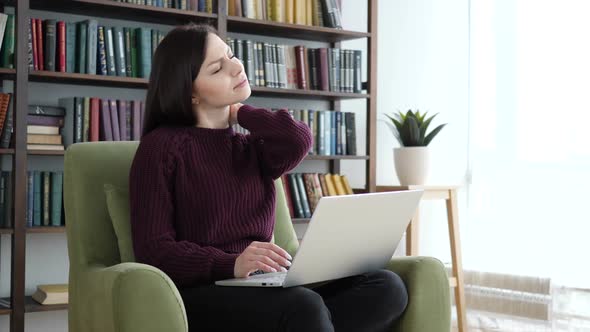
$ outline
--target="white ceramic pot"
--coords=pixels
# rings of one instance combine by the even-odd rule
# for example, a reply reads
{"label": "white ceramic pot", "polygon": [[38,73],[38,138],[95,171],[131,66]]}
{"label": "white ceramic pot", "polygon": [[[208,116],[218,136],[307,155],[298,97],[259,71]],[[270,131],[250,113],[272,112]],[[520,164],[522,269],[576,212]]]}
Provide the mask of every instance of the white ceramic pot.
{"label": "white ceramic pot", "polygon": [[428,177],[429,169],[429,152],[428,147],[400,147],[398,148],[394,148],[394,163],[397,176],[401,185],[424,185]]}

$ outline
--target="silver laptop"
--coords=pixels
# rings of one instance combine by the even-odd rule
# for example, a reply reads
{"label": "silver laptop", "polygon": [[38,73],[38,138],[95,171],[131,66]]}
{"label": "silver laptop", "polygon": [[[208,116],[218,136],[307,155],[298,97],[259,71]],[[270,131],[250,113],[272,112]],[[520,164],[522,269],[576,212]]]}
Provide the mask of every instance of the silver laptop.
{"label": "silver laptop", "polygon": [[297,252],[288,271],[282,272],[257,274],[244,278],[228,279],[214,282],[218,286],[265,287],[289,287],[309,284],[347,277],[384,268],[391,258],[417,208],[423,192],[422,190],[335,196],[321,197]]}

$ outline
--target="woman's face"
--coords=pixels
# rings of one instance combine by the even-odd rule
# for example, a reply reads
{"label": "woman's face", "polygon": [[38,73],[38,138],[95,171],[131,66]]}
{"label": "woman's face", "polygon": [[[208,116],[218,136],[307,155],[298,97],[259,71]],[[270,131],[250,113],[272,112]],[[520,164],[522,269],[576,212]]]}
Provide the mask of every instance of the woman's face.
{"label": "woman's face", "polygon": [[226,106],[243,101],[249,97],[251,92],[248,80],[245,73],[244,68],[240,60],[234,57],[229,46],[216,35],[210,33],[207,38],[207,48],[204,61],[193,84],[193,104],[197,100],[199,106],[206,107],[217,108]]}

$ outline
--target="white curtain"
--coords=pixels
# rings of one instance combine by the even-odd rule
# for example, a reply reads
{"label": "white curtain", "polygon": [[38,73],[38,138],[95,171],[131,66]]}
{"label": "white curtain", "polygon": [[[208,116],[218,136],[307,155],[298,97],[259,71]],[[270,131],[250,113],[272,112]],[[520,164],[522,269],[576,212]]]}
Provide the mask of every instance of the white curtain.
{"label": "white curtain", "polygon": [[469,217],[462,235],[464,245],[464,265],[470,269],[550,278],[557,284],[590,289],[590,163],[590,0],[470,0],[470,159],[472,179],[469,188]]}
{"label": "white curtain", "polygon": [[[467,287],[470,326],[500,331],[590,331],[590,187],[590,0],[470,0],[470,113],[468,215],[462,227],[464,269],[497,275],[527,276],[549,281],[553,290],[551,296],[532,297],[523,293],[502,291],[502,296],[481,297],[476,291],[482,282],[476,279]],[[535,306],[542,309],[545,302],[551,312],[548,319],[522,320],[523,316],[534,317]],[[507,319],[491,315],[489,311],[517,316]],[[488,313],[478,313],[477,308],[487,308]],[[504,301],[507,295],[513,302]]]}

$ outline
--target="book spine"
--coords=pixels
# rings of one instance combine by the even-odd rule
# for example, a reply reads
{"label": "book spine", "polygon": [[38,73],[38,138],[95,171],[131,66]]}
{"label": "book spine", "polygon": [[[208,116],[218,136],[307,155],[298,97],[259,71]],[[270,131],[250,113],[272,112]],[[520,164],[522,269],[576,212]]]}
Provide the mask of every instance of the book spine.
{"label": "book spine", "polygon": [[119,130],[119,118],[117,106],[117,101],[115,100],[110,100],[109,102],[110,104],[111,122],[113,141],[120,141],[121,139],[120,133]]}
{"label": "book spine", "polygon": [[106,99],[102,99],[101,102],[100,116],[101,128],[101,139],[104,141],[112,141],[113,139],[111,125],[111,119],[109,105],[109,101]]}
{"label": "book spine", "polygon": [[305,216],[301,199],[299,195],[299,191],[297,183],[295,174],[288,174],[289,186],[291,190],[291,196],[293,197],[294,201],[294,206],[296,213],[296,217],[299,218],[305,218]]}
{"label": "book spine", "polygon": [[94,75],[96,74],[97,60],[97,30],[98,24],[97,20],[91,19],[87,21],[87,42],[86,49],[87,53],[86,58],[86,73]]}
{"label": "book spine", "polygon": [[51,226],[60,226],[61,224],[62,205],[63,181],[63,172],[52,172],[51,175]]}
{"label": "book spine", "polygon": [[117,72],[116,70],[115,49],[115,42],[113,32],[113,28],[106,28],[106,54],[107,74],[110,76],[116,76]]}
{"label": "book spine", "polygon": [[86,22],[78,22],[77,25],[77,43],[76,70],[77,73],[82,73],[82,74],[86,73],[87,67],[86,59],[87,51],[86,52],[87,44],[87,38],[88,28]]}
{"label": "book spine", "polygon": [[76,32],[76,24],[74,23],[67,22],[66,25],[66,72],[70,73],[74,73],[76,70],[76,37],[77,39]]}
{"label": "book spine", "polygon": [[127,76],[126,71],[125,49],[124,46],[124,37],[122,29],[118,27],[113,28],[115,48],[115,56],[116,76]]}
{"label": "book spine", "polygon": [[89,142],[95,142],[99,141],[99,114],[100,100],[97,98],[90,98],[90,129]]}
{"label": "book spine", "polygon": [[90,137],[90,98],[88,97],[83,97],[83,118],[82,125],[83,123],[82,141],[84,142],[88,142]]}
{"label": "book spine", "polygon": [[98,26],[98,40],[98,52],[97,75],[108,75],[107,62],[106,50],[105,37],[105,26]]}
{"label": "book spine", "polygon": [[42,222],[42,226],[49,226],[51,217],[50,215],[51,209],[50,210],[51,181],[50,172],[45,171],[42,172],[43,190],[43,199]]}
{"label": "book spine", "polygon": [[138,71],[137,52],[137,43],[136,30],[134,29],[130,29],[130,33],[131,61],[131,77],[138,77]]}
{"label": "book spine", "polygon": [[45,70],[51,71],[55,71],[55,65],[56,43],[56,21],[52,19],[48,19],[43,22],[44,26],[44,62],[44,66]]}
{"label": "book spine", "polygon": [[34,205],[34,172],[28,170],[27,175],[27,199],[26,222],[26,226],[28,227],[33,227]]}
{"label": "book spine", "polygon": [[42,201],[43,197],[42,192],[42,177],[40,171],[33,171],[33,185],[34,189],[33,206],[33,217],[32,226],[41,226],[42,222]]}
{"label": "book spine", "polygon": [[39,57],[38,52],[37,38],[36,19],[31,17],[30,21],[30,25],[32,44],[33,60],[33,64],[34,70],[39,70],[39,65],[38,61]]}
{"label": "book spine", "polygon": [[66,72],[66,31],[65,22],[59,21],[57,24],[57,42],[58,40],[57,47],[58,50],[57,55],[57,71],[62,72]]}
{"label": "book spine", "polygon": [[309,201],[306,192],[303,180],[302,174],[298,173],[295,173],[299,192],[301,196],[300,196],[302,203],[305,218],[311,218],[311,211],[309,205]]}
{"label": "book spine", "polygon": [[132,61],[131,56],[132,58],[131,49],[131,29],[129,28],[124,28],[124,50],[125,56],[126,76],[131,77],[132,77]]}

